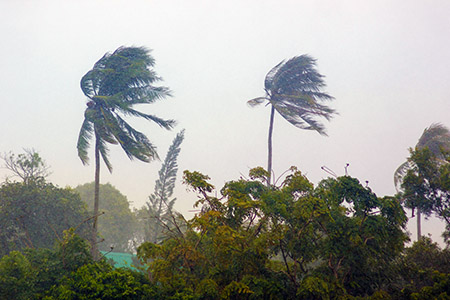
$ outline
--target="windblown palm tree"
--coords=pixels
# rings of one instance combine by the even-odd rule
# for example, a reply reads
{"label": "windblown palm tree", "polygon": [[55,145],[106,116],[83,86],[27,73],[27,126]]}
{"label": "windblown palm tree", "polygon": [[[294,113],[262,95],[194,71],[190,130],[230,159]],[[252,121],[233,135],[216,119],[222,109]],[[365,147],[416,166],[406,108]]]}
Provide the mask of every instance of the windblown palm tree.
{"label": "windblown palm tree", "polygon": [[136,158],[147,163],[158,157],[156,149],[143,133],[137,131],[126,122],[124,118],[131,116],[140,117],[153,122],[166,129],[171,129],[176,123],[172,120],[164,120],[156,116],[143,113],[134,109],[133,106],[137,104],[147,104],[171,95],[167,87],[154,87],[154,83],[162,79],[150,68],[154,66],[154,60],[147,49],[142,47],[120,47],[115,52],[105,54],[81,80],[81,89],[88,99],[84,120],[81,127],[77,144],[78,154],[83,164],[89,163],[88,150],[92,137],[95,142],[95,182],[93,227],[91,245],[94,258],[97,254],[97,223],[99,200],[100,155],[110,173],[113,168],[109,160],[107,144],[119,144],[130,159]]}
{"label": "windblown palm tree", "polygon": [[322,135],[326,135],[325,127],[318,119],[322,117],[329,121],[336,111],[322,103],[335,98],[321,91],[326,85],[321,74],[316,69],[316,60],[308,55],[301,55],[281,62],[269,71],[265,79],[265,96],[252,99],[247,102],[252,107],[267,101],[267,105],[271,104],[271,110],[268,140],[268,166],[267,170],[269,174],[268,183],[269,185],[272,171],[272,140],[273,126],[275,110],[290,123],[299,128],[309,130],[314,130]]}
{"label": "windblown palm tree", "polygon": [[[436,159],[444,161],[444,156],[442,150],[450,151],[450,130],[443,125],[438,123],[434,123],[429,127],[425,129],[418,142],[415,147],[417,149],[421,149],[428,148]],[[394,174],[394,182],[396,189],[398,192],[402,191],[402,186],[403,180],[409,170],[413,169],[414,167],[412,162],[408,160],[402,164],[398,167]],[[417,239],[419,240],[421,236],[421,213],[420,209],[417,209]],[[414,215],[414,209],[413,212]]]}

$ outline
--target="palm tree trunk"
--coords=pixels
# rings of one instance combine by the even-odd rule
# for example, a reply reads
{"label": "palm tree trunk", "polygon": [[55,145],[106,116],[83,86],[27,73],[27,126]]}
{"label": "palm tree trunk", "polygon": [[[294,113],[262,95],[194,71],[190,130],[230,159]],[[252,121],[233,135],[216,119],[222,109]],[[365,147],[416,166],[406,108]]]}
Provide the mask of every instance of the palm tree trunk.
{"label": "palm tree trunk", "polygon": [[421,238],[421,211],[418,207],[417,212],[417,240],[418,242]]}
{"label": "palm tree trunk", "polygon": [[98,137],[96,137],[95,150],[95,176],[94,199],[94,219],[92,231],[91,244],[91,254],[95,261],[98,257],[97,236],[97,231],[98,223],[97,223],[99,207],[99,191],[100,169],[100,157],[99,142],[100,142]]}
{"label": "palm tree trunk", "polygon": [[269,186],[271,184],[272,164],[272,137],[273,129],[274,117],[275,109],[273,105],[271,107],[270,123],[269,125],[268,144],[268,165],[267,169],[268,173],[267,185]]}

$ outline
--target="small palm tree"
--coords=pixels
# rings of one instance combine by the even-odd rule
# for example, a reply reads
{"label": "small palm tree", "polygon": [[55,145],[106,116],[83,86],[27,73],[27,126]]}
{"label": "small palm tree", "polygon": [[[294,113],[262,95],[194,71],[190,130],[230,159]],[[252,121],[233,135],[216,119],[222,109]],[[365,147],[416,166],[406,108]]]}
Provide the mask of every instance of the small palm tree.
{"label": "small palm tree", "polygon": [[97,254],[97,222],[99,203],[100,156],[111,173],[112,166],[109,160],[107,144],[119,144],[130,159],[136,158],[147,163],[158,157],[156,149],[143,133],[137,131],[125,121],[124,117],[132,116],[139,117],[152,121],[166,129],[171,129],[176,123],[172,120],[164,120],[156,116],[143,113],[134,109],[133,105],[151,103],[157,100],[170,96],[169,88],[152,86],[156,82],[162,79],[150,68],[154,66],[154,60],[147,49],[142,47],[121,47],[112,53],[106,53],[81,80],[81,89],[88,99],[87,105],[77,144],[78,154],[83,164],[89,163],[88,150],[92,137],[95,142],[95,181],[93,226],[91,244],[91,251],[95,258]]}
{"label": "small palm tree", "polygon": [[[415,147],[417,149],[421,149],[428,148],[436,159],[440,160],[444,163],[444,155],[441,150],[450,150],[450,130],[443,125],[438,123],[434,123],[429,127],[425,129],[418,142]],[[397,169],[394,174],[394,182],[397,192],[401,192],[403,180],[406,175],[408,171],[414,168],[414,166],[412,162],[408,160],[400,165]],[[419,240],[421,236],[421,213],[420,209],[417,209],[417,240]],[[413,217],[414,215],[414,209],[413,211]]]}
{"label": "small palm tree", "polygon": [[290,123],[299,128],[309,130],[314,130],[322,135],[326,135],[325,127],[318,119],[322,117],[328,120],[337,112],[322,102],[334,99],[334,98],[321,90],[326,86],[321,74],[316,69],[316,60],[308,55],[301,55],[281,62],[269,71],[265,79],[265,96],[252,99],[247,102],[252,107],[260,104],[266,102],[271,105],[271,110],[268,140],[268,166],[267,170],[269,174],[268,183],[269,185],[272,171],[272,140],[273,126],[275,110]]}

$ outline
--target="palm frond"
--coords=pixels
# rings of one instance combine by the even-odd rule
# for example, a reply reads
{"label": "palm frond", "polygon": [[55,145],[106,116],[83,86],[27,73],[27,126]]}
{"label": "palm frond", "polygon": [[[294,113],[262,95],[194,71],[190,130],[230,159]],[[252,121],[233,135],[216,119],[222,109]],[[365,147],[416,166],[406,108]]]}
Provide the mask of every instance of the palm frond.
{"label": "palm frond", "polygon": [[170,95],[170,90],[166,87],[154,87],[152,84],[158,81],[162,80],[154,71],[150,69],[154,64],[154,60],[149,54],[150,51],[143,47],[120,47],[115,52],[105,54],[81,80],[81,87],[83,91],[87,96],[91,97],[95,95],[111,96],[121,94],[124,100],[129,101],[139,99],[140,103],[150,103],[156,100],[161,99]]}
{"label": "palm frond", "polygon": [[[314,96],[307,93],[296,93],[298,94],[284,95],[279,95],[273,102],[274,104],[281,103],[287,106],[291,109],[295,110],[296,108],[301,109],[301,111],[305,111],[312,115],[319,117],[323,117],[329,120],[333,117],[333,115],[338,113],[333,109],[320,103]],[[300,118],[301,116],[300,112],[299,114]]]}
{"label": "palm frond", "polygon": [[399,166],[394,173],[394,184],[397,191],[398,192],[400,192],[402,190],[401,185],[403,181],[403,179],[406,175],[408,171],[409,170],[413,168],[413,167],[409,161],[406,161]]}
{"label": "palm frond", "polygon": [[258,97],[247,101],[247,103],[250,107],[254,107],[259,105],[269,100],[265,97]]}
{"label": "palm frond", "polygon": [[95,125],[95,130],[96,134],[101,140],[106,142],[110,144],[117,144],[119,143],[116,139],[109,126],[104,124],[104,122],[99,122],[98,120]]}
{"label": "palm frond", "polygon": [[320,118],[324,118],[329,121],[336,113],[334,109],[319,103],[312,97],[306,94],[303,95],[282,95],[272,102],[271,103],[279,114],[293,125],[301,129],[314,130],[320,134],[326,136],[325,126],[320,122]]}
{"label": "palm frond", "polygon": [[99,139],[99,146],[98,144],[99,151],[101,155],[102,159],[107,167],[108,170],[111,174],[113,169],[111,164],[109,160],[109,150],[106,145],[105,140],[101,139]]}
{"label": "palm frond", "polygon": [[153,115],[146,114],[130,108],[125,110],[121,110],[121,112],[125,115],[129,115],[139,117],[141,117],[147,120],[155,122],[155,123],[161,127],[169,130],[173,128],[176,124],[176,120],[165,120],[160,118]]}
{"label": "palm frond", "polygon": [[319,92],[325,85],[322,75],[316,70],[315,65],[316,60],[307,55],[302,55],[290,59],[281,66],[273,77],[271,90],[272,94],[292,94],[296,92]]}
{"label": "palm frond", "polygon": [[120,138],[123,142],[120,143],[121,146],[130,159],[136,158],[139,160],[146,162],[159,158],[156,152],[156,149],[153,145],[147,138],[145,135],[131,127],[127,122],[123,120],[120,116],[116,116],[115,120],[117,125],[121,129],[117,133]]}
{"label": "palm frond", "polygon": [[156,87],[149,85],[141,85],[137,86],[130,86],[124,89],[120,92],[112,96],[118,99],[126,104],[130,105],[139,104],[150,104],[159,100],[172,96],[170,89],[166,87]]}
{"label": "palm frond", "polygon": [[89,140],[91,139],[93,131],[92,123],[87,119],[85,118],[83,122],[80,130],[78,139],[77,143],[77,147],[78,155],[84,165],[88,164],[89,160],[88,154],[88,150],[90,145]]}
{"label": "palm frond", "polygon": [[428,147],[431,152],[438,158],[442,158],[442,150],[446,151],[450,150],[450,130],[442,124],[438,123],[434,123],[429,127],[425,129],[418,142],[416,146],[420,149]]}
{"label": "palm frond", "polygon": [[100,139],[108,143],[112,144],[116,144],[120,142],[115,138],[117,137],[113,134],[114,122],[115,116],[112,111],[108,109],[105,109],[101,106],[96,109],[96,117],[94,121],[93,120],[94,125],[95,133]]}
{"label": "palm frond", "polygon": [[300,129],[311,130],[315,130],[320,134],[326,136],[325,126],[315,119],[316,116],[306,109],[298,107],[291,108],[283,103],[277,103],[273,105],[278,113],[285,119],[293,125]]}
{"label": "palm frond", "polygon": [[283,60],[269,71],[265,78],[264,87],[265,85],[265,90],[268,91],[272,90],[273,85],[273,81],[280,68],[284,65],[285,61],[286,60]]}

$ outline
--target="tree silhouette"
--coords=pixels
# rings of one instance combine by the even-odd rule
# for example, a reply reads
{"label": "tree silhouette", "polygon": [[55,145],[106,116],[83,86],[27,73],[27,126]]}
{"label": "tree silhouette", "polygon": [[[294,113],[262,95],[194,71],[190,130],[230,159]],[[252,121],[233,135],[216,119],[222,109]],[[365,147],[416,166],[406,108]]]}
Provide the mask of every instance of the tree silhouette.
{"label": "tree silhouette", "polygon": [[318,119],[322,117],[328,120],[336,113],[335,110],[322,103],[334,99],[334,98],[321,90],[326,86],[323,77],[316,69],[316,60],[308,55],[301,55],[281,62],[269,71],[266,76],[264,84],[266,95],[262,97],[258,97],[248,101],[248,104],[252,107],[266,102],[271,105],[271,110],[268,139],[268,165],[267,170],[269,173],[268,184],[270,184],[272,169],[272,136],[275,110],[284,118],[289,122],[300,129],[313,130],[322,135],[326,135],[325,127]]}

